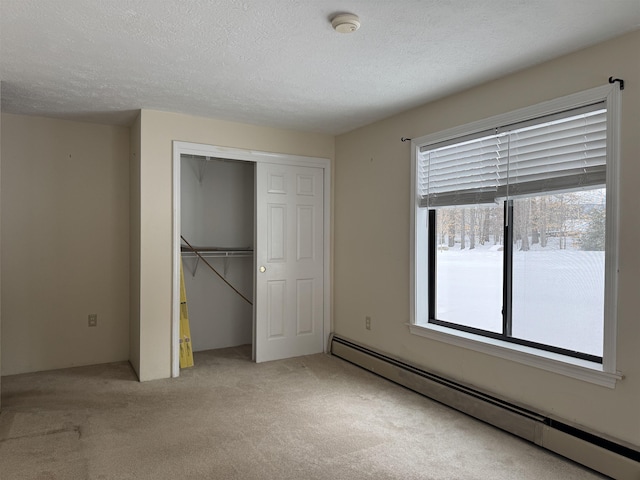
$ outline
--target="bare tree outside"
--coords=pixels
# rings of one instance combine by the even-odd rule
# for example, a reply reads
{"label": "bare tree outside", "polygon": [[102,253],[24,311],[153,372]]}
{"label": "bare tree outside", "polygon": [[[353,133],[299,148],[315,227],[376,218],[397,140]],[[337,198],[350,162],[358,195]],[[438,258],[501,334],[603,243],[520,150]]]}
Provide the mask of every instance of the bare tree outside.
{"label": "bare tree outside", "polygon": [[466,243],[466,229],[467,229],[465,220],[466,214],[466,209],[462,207],[461,212],[461,226],[460,233],[461,231],[460,238],[460,248],[461,250],[465,249]]}
{"label": "bare tree outside", "polygon": [[475,248],[476,236],[476,221],[477,207],[472,207],[469,209],[470,225],[470,232],[469,230],[470,244],[469,249],[471,250]]}

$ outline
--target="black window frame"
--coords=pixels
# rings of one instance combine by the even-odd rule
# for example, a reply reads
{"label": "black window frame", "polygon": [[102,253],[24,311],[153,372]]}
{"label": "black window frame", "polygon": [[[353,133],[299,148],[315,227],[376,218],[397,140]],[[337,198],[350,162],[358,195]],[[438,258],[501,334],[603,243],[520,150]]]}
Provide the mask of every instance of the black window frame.
{"label": "black window frame", "polygon": [[428,208],[428,215],[427,241],[428,275],[428,322],[433,324],[514,344],[520,345],[601,364],[603,363],[603,357],[514,337],[512,333],[513,255],[513,199],[503,200],[504,211],[503,236],[504,234],[503,283],[502,332],[498,333],[486,330],[450,322],[436,318],[437,258],[436,252],[437,246],[436,218],[437,208]]}

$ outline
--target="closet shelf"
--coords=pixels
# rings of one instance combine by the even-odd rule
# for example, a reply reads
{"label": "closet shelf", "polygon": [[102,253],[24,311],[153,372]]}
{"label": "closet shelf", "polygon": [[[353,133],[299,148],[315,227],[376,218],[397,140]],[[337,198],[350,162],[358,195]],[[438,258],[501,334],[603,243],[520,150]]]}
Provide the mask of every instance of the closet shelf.
{"label": "closet shelf", "polygon": [[[248,256],[253,255],[253,249],[246,247],[241,248],[227,247],[205,247],[195,246],[192,248],[204,257],[225,257]],[[182,256],[189,257],[197,257],[196,253],[187,246],[182,244],[181,249]]]}
{"label": "closet shelf", "polygon": [[[253,256],[253,249],[246,247],[237,248],[231,247],[222,247],[208,246],[210,247],[193,246],[193,249],[197,251],[203,258],[224,258],[224,276],[226,277],[228,269],[228,260],[231,258],[244,258]],[[192,274],[195,277],[200,259],[198,255],[186,245],[181,245],[181,256],[185,258],[195,258],[195,261]]]}

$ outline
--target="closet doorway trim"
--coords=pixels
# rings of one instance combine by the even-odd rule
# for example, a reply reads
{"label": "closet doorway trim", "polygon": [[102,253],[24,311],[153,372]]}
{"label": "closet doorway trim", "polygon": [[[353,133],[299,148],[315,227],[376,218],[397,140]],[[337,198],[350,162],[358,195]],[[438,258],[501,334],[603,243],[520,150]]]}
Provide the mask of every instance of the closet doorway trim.
{"label": "closet doorway trim", "polygon": [[[331,160],[324,158],[303,156],[252,150],[241,149],[181,141],[173,141],[173,200],[172,204],[173,228],[172,257],[172,322],[171,353],[172,377],[180,376],[179,357],[180,298],[179,291],[180,233],[180,195],[181,191],[180,174],[181,156],[185,154],[231,160],[247,161],[257,163],[261,162],[275,164],[323,168],[324,189],[323,198],[324,203],[323,276],[323,343],[326,354],[330,329],[330,309],[331,305],[330,288],[330,237]],[[253,316],[255,322],[255,310]],[[253,340],[255,349],[255,337]]]}

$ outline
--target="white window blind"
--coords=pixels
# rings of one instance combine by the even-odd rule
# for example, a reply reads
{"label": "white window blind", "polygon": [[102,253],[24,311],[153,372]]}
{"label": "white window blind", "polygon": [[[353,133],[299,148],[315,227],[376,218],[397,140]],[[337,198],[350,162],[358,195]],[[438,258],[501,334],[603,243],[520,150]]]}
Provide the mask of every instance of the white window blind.
{"label": "white window blind", "polygon": [[442,144],[428,145],[421,148],[418,159],[418,188],[421,207],[429,207],[491,203],[500,198],[554,191],[563,191],[604,185],[606,180],[606,105],[602,102],[593,105],[512,125],[502,126],[467,137],[451,140]]}

